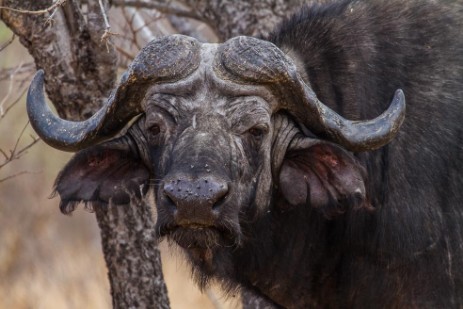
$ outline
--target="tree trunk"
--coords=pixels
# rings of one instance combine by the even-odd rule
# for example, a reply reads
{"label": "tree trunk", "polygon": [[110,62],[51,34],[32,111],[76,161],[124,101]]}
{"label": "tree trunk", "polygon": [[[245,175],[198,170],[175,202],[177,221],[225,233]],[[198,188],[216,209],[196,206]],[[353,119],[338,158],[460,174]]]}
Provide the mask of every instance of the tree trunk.
{"label": "tree trunk", "polygon": [[[52,24],[46,24],[46,16],[19,13],[7,10],[0,11],[0,17],[14,33],[20,37],[20,41],[29,51],[33,57],[37,67],[46,70],[46,91],[61,117],[74,120],[87,118],[98,110],[114,85],[117,67],[116,62],[117,56],[112,48],[101,41],[104,25],[98,1],[89,0],[87,21],[84,17],[77,1],[67,1],[64,7],[57,10]],[[147,203],[136,201],[126,207],[110,205],[94,205],[97,220],[100,228],[102,244],[109,275],[113,308],[169,308],[169,302],[162,272],[160,259],[150,207]],[[8,0],[3,2],[4,6],[29,10],[38,10],[50,7],[54,3],[46,0],[34,0],[22,1],[19,8],[17,1]]]}
{"label": "tree trunk", "polygon": [[104,254],[108,269],[113,307],[117,309],[134,308],[152,308],[165,309],[169,308],[169,301],[161,267],[160,253],[158,249],[150,207],[144,200],[132,200],[129,205],[95,205],[96,216],[100,227]]}

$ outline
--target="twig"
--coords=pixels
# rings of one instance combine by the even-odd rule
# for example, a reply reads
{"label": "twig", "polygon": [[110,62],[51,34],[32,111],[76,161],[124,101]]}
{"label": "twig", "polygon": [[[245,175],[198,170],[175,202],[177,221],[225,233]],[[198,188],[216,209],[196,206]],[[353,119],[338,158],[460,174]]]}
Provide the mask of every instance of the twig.
{"label": "twig", "polygon": [[103,18],[105,25],[106,31],[110,31],[109,30],[111,27],[109,23],[108,18],[106,14],[104,6],[102,2],[102,0],[99,0],[99,4],[100,8]]}
{"label": "twig", "polygon": [[109,39],[111,35],[118,35],[118,33],[112,32],[110,31],[111,27],[109,23],[109,20],[104,7],[102,0],[99,0],[99,4],[101,13],[102,14],[105,26],[105,30],[101,38],[101,41],[105,43],[108,53],[110,52],[109,45],[112,45]]}
{"label": "twig", "polygon": [[[159,23],[159,21],[165,18],[165,14],[153,9],[146,12],[146,13],[150,14],[151,19],[148,21],[144,20],[144,24],[140,27],[133,30],[137,33],[146,27],[146,28],[150,26],[155,23]],[[168,31],[166,31],[165,27],[161,26],[163,24],[157,24],[156,26],[158,27],[163,34],[166,34],[170,32]]]}
{"label": "twig", "polygon": [[115,46],[116,50],[124,56],[129,59],[132,60],[135,58],[135,55],[134,55],[129,52],[125,50],[121,47],[119,46]]}
{"label": "twig", "polygon": [[203,21],[202,16],[198,15],[194,10],[181,8],[177,6],[173,6],[169,4],[157,2],[158,1],[134,0],[113,0],[112,3],[114,6],[129,7],[142,8],[151,9],[155,9],[161,12],[161,13],[177,15],[178,16],[187,17]]}
{"label": "twig", "polygon": [[181,17],[174,15],[169,15],[168,19],[172,27],[179,33],[196,38],[197,39],[202,42],[211,42],[218,41],[218,36],[215,30],[209,27],[209,29],[213,34],[216,38],[212,38],[206,35],[204,30],[208,27],[206,23],[200,23],[196,27],[193,23],[192,20],[187,18]]}
{"label": "twig", "polygon": [[16,151],[20,141],[29,123],[29,121],[28,121],[21,131],[19,136],[16,142],[12,151],[11,152],[11,157],[15,157],[16,155]]}
{"label": "twig", "polygon": [[10,155],[6,155],[4,151],[0,149],[0,151],[5,157],[5,161],[1,164],[0,165],[0,169],[6,165],[14,160],[18,159],[24,155],[27,151],[28,150],[40,140],[39,138],[32,137],[33,141],[19,150],[17,150],[18,148],[19,143],[26,129],[29,124],[29,122],[27,122],[23,129],[22,129],[18,138],[14,146],[13,150],[10,150]]}
{"label": "twig", "polygon": [[[129,39],[129,40],[133,46],[134,44],[137,48],[137,50],[141,49],[141,47],[138,42],[137,36],[134,28],[134,24],[135,14],[130,14],[128,10],[124,8],[123,10],[122,8],[122,13],[126,22],[126,24],[129,28],[130,32],[133,34]],[[130,16],[130,17],[128,16],[129,14]]]}
{"label": "twig", "polygon": [[19,172],[15,174],[8,176],[2,179],[0,179],[0,183],[4,182],[13,178],[17,177],[21,175],[28,174],[37,174],[41,172],[39,171],[34,172],[26,171],[22,171],[20,172]]}
{"label": "twig", "polygon": [[28,88],[26,88],[28,87],[24,88],[20,94],[9,106],[4,109],[3,114],[0,114],[0,119],[4,118],[11,109],[19,102],[26,92]]}
{"label": "twig", "polygon": [[[148,13],[152,19],[152,21],[150,21],[150,23],[146,23],[146,26],[148,26],[151,22],[155,22],[160,20],[164,18],[166,14],[161,12],[157,10],[150,10],[146,13]],[[172,32],[171,31],[171,30],[166,28],[165,25],[165,23],[159,22],[157,24],[157,28],[162,35],[166,35]]]}
{"label": "twig", "polygon": [[133,16],[133,24],[130,26],[134,33],[138,32],[138,30],[141,34],[141,35],[146,42],[148,42],[152,40],[156,37],[151,30],[147,27],[146,28],[146,23],[143,18],[135,9],[131,8],[126,8],[127,12]]}
{"label": "twig", "polygon": [[21,150],[17,152],[16,159],[18,159],[25,154],[26,154],[28,150],[41,140],[41,139],[36,137],[30,136],[32,138],[32,142],[27,145],[21,149]]}
{"label": "twig", "polygon": [[7,10],[19,13],[25,14],[36,15],[40,15],[48,13],[52,13],[53,16],[53,11],[57,8],[63,5],[66,1],[67,0],[57,0],[54,4],[49,7],[45,9],[33,11],[31,10],[25,10],[12,8],[10,7],[0,6],[0,10]]}
{"label": "twig", "polygon": [[[57,7],[53,9],[52,13],[50,15],[47,19],[46,22],[47,26],[51,26],[54,20],[53,19],[57,11],[58,11],[59,5]],[[53,0],[56,1],[55,4],[59,3],[60,0]],[[67,1],[65,0],[63,0],[62,4],[64,4],[64,1]]]}
{"label": "twig", "polygon": [[26,63],[21,67],[23,68],[18,69],[18,67],[0,69],[0,81],[7,79],[9,79],[11,74],[14,72],[16,72],[16,74],[21,74],[27,72],[32,72],[34,68],[35,70],[35,64],[32,62],[28,62],[30,63]]}
{"label": "twig", "polygon": [[9,77],[10,80],[7,94],[5,96],[1,102],[0,103],[0,118],[3,118],[4,114],[4,110],[3,107],[5,103],[11,95],[13,89],[14,79],[13,79],[14,77],[22,66],[23,66],[23,63],[20,63],[20,64],[16,69]]}
{"label": "twig", "polygon": [[15,34],[13,34],[10,40],[6,42],[2,45],[0,47],[0,52],[10,45],[11,45],[15,38]]}
{"label": "twig", "polygon": [[4,158],[5,156],[5,160],[8,160],[9,157],[8,156],[2,149],[0,149],[0,153],[3,154]]}

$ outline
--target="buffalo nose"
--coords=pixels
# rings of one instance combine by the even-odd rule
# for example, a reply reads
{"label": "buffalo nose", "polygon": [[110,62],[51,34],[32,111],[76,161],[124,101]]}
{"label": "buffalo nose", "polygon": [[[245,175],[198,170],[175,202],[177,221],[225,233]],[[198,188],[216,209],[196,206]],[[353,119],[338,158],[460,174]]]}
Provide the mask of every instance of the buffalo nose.
{"label": "buffalo nose", "polygon": [[205,177],[207,178],[188,179],[177,178],[173,180],[169,180],[164,183],[164,194],[172,201],[176,208],[178,215],[191,217],[192,220],[195,217],[209,217],[214,209],[218,208],[218,203],[225,197],[228,192],[228,186],[226,181],[211,177]]}

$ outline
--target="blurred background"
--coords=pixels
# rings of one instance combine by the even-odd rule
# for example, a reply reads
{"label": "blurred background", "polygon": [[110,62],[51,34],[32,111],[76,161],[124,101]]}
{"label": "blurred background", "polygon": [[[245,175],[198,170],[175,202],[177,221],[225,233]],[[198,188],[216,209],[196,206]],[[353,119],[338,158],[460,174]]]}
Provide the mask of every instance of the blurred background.
{"label": "blurred background", "polygon": [[[58,208],[59,198],[50,198],[55,177],[71,155],[51,148],[39,141],[28,123],[25,107],[25,93],[35,69],[32,57],[0,20],[0,308],[111,308],[111,302],[106,268],[101,248],[99,231],[94,214],[79,209],[70,216],[61,215]],[[190,270],[180,255],[176,256],[166,244],[161,244],[163,268],[172,308],[240,308],[239,295],[225,300],[217,288],[213,288],[202,295],[190,279]],[[126,21],[125,26],[112,25],[114,32],[125,34],[116,36],[121,55],[119,60],[121,72],[152,33],[146,33],[146,24],[141,26],[134,24],[140,16],[130,11],[111,12],[118,15],[118,19]],[[161,16],[150,16],[150,24],[156,22],[157,35],[170,31],[168,23],[163,23]],[[201,31],[201,35],[211,35],[210,31],[199,26],[195,30]],[[126,35],[130,30],[133,35]],[[212,35],[209,40],[214,40]]]}

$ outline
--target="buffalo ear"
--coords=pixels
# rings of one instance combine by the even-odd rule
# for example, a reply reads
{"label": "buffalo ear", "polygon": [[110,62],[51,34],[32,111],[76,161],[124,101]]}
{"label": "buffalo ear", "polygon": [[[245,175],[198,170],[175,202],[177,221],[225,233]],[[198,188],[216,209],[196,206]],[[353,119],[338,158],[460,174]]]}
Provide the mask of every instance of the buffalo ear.
{"label": "buffalo ear", "polygon": [[318,210],[328,219],[345,212],[349,209],[364,208],[369,210],[373,209],[367,200],[365,186],[365,170],[349,152],[334,144],[324,142],[311,145],[306,148],[288,152],[282,164],[279,176],[279,187],[281,193],[289,204],[294,206],[301,205],[309,205]]}
{"label": "buffalo ear", "polygon": [[106,143],[88,148],[77,153],[64,168],[57,177],[55,184],[55,190],[61,198],[60,209],[63,213],[71,213],[80,202],[84,202],[86,206],[91,208],[92,204],[99,203],[108,204],[110,199],[114,204],[125,204],[129,203],[132,196],[140,197],[146,193],[147,189],[147,182],[149,178],[149,172],[133,147],[130,147],[129,142],[127,138],[122,137]]}

